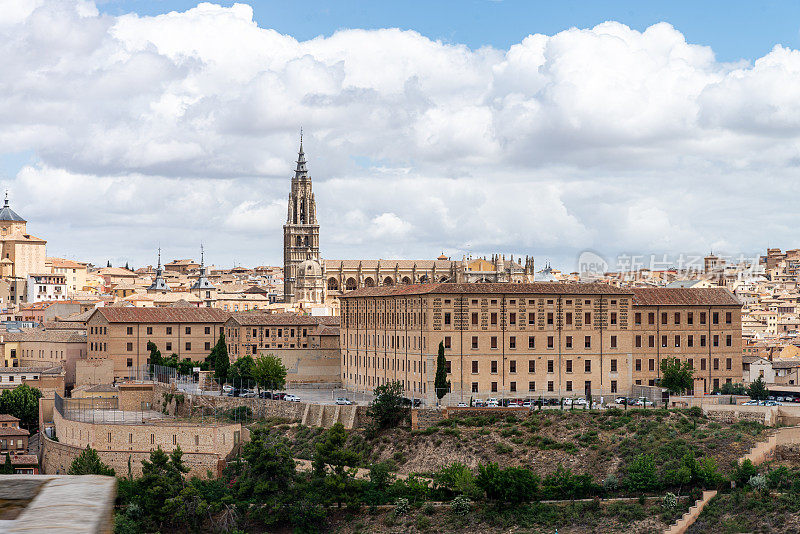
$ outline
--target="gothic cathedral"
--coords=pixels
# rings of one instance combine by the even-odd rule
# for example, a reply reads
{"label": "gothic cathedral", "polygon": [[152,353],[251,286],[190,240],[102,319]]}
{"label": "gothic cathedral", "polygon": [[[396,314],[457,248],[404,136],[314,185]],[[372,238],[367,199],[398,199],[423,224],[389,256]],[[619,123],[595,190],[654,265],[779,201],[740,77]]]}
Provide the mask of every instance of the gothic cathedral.
{"label": "gothic cathedral", "polygon": [[291,191],[289,196],[287,220],[284,228],[284,302],[292,302],[323,303],[325,298],[324,283],[324,274],[319,249],[319,226],[316,215],[316,207],[311,180],[307,171],[301,133],[299,153],[294,176],[291,181]]}

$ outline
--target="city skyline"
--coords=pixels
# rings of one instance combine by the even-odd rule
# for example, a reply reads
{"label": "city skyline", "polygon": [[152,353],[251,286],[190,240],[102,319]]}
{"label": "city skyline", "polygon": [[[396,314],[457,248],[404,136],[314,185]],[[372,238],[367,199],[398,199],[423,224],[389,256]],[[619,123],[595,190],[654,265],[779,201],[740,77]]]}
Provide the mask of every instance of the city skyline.
{"label": "city skyline", "polygon": [[[279,265],[285,204],[300,126],[305,127],[307,155],[319,206],[323,258],[434,258],[442,252],[458,260],[463,254],[527,254],[565,270],[573,270],[580,252],[591,249],[610,259],[622,254],[706,254],[709,250],[751,255],[775,245],[794,247],[792,203],[798,127],[791,79],[800,65],[796,45],[783,30],[775,33],[785,44],[769,51],[762,31],[748,37],[739,51],[710,28],[707,36],[666,23],[649,25],[656,12],[634,14],[625,20],[561,30],[559,12],[530,22],[530,35],[507,45],[490,36],[438,41],[445,26],[427,31],[372,29],[379,16],[327,29],[316,19],[310,30],[324,36],[294,35],[269,29],[267,5],[221,7],[210,4],[98,2],[10,2],[7,18],[0,24],[7,89],[0,172],[14,209],[29,221],[31,232],[47,238],[50,254],[99,263],[152,265],[159,245],[167,258],[198,257],[200,242],[206,243],[209,264]],[[663,15],[680,23],[689,8],[682,4],[682,12]],[[476,48],[479,38],[493,47]],[[123,14],[139,6],[143,14]]]}

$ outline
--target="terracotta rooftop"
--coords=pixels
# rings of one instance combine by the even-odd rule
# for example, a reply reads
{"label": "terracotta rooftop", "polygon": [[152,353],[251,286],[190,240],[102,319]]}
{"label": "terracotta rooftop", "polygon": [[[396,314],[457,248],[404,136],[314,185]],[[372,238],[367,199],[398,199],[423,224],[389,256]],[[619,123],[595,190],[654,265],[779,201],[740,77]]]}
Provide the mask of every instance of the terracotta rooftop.
{"label": "terracotta rooftop", "polygon": [[13,415],[7,414],[0,414],[0,422],[18,422],[19,418],[14,417]]}
{"label": "terracotta rooftop", "polygon": [[645,306],[734,306],[741,307],[741,303],[731,292],[724,288],[632,288],[634,296],[634,305]]}
{"label": "terracotta rooftop", "polygon": [[94,319],[98,314],[110,323],[223,323],[231,316],[229,312],[213,308],[154,307],[149,308],[127,307],[100,307],[95,310],[90,319]]}
{"label": "terracotta rooftop", "polygon": [[22,428],[10,427],[0,427],[0,436],[27,436],[30,434],[28,430]]}
{"label": "terracotta rooftop", "polygon": [[70,330],[54,330],[28,329],[17,332],[10,332],[3,334],[3,342],[17,342],[21,341],[36,342],[50,342],[73,343],[86,343],[86,335]]}
{"label": "terracotta rooftop", "polygon": [[517,294],[566,295],[631,295],[631,290],[618,288],[601,283],[553,282],[536,282],[531,283],[448,283],[387,286],[359,289],[342,294],[339,298],[347,298],[372,296],[376,297],[433,294],[486,294],[497,295],[506,294],[513,295]]}
{"label": "terracotta rooftop", "polygon": [[233,312],[230,316],[230,321],[241,326],[271,326],[314,325],[321,325],[338,326],[340,322],[340,317],[324,316],[320,317],[299,315],[291,313]]}

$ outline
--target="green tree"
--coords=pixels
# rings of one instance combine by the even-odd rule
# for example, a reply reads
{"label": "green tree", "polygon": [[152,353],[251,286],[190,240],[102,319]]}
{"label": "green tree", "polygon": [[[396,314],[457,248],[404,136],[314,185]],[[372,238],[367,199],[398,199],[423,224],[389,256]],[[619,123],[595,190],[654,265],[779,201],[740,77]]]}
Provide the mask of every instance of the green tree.
{"label": "green tree", "polygon": [[377,387],[374,391],[375,397],[368,407],[367,414],[371,419],[374,426],[378,429],[392,428],[398,426],[409,414],[409,408],[403,397],[403,387],[400,382],[396,380]]}
{"label": "green tree", "polygon": [[652,455],[646,454],[640,454],[631,461],[627,467],[627,477],[626,484],[629,490],[634,491],[648,491],[656,488],[658,484],[658,479],[656,475],[656,466]]}
{"label": "green tree", "polygon": [[720,392],[725,395],[746,395],[746,390],[742,383],[737,383],[727,382],[720,387]]}
{"label": "green tree", "polygon": [[226,375],[228,380],[246,386],[246,382],[250,382],[254,381],[253,372],[255,363],[251,355],[246,355],[239,358],[231,364]]}
{"label": "green tree", "polygon": [[489,499],[504,503],[518,504],[538,498],[539,486],[539,479],[531,470],[521,467],[510,467],[501,469],[496,462],[479,466],[479,471],[476,481],[477,486],[484,491]]}
{"label": "green tree", "polygon": [[756,380],[749,385],[745,393],[752,399],[757,400],[765,400],[769,395],[769,390],[765,387],[767,386],[760,375]]}
{"label": "green tree", "polygon": [[0,474],[15,474],[15,470],[11,461],[10,455],[7,451],[5,458],[4,464],[0,468]]}
{"label": "green tree", "polygon": [[343,425],[338,422],[326,432],[322,441],[317,444],[313,462],[313,473],[315,477],[322,480],[324,488],[323,494],[328,501],[337,503],[338,508],[345,502],[352,502],[356,495],[355,478],[356,468],[361,459],[360,454],[347,447],[347,435]]}
{"label": "green tree", "polygon": [[184,486],[183,476],[189,469],[182,463],[182,452],[179,446],[168,456],[160,447],[150,453],[150,460],[142,460],[142,477],[135,481],[135,489],[136,501],[142,510],[146,510],[151,523],[152,530],[162,530],[164,526],[172,524],[174,517],[173,505],[168,506],[167,501],[181,494]]}
{"label": "green tree", "polygon": [[259,386],[263,388],[280,389],[284,389],[287,371],[281,359],[271,354],[266,354],[258,357],[255,362],[252,374]]}
{"label": "green tree", "polygon": [[114,469],[103,463],[95,450],[89,446],[77,457],[72,462],[68,471],[68,475],[96,475],[115,476]]}
{"label": "green tree", "polygon": [[439,401],[443,398],[446,393],[450,391],[451,384],[447,377],[444,342],[440,342],[438,349],[438,353],[434,386],[435,386],[436,394]]}
{"label": "green tree", "polygon": [[666,358],[661,361],[661,371],[662,375],[660,383],[661,387],[667,388],[671,394],[680,394],[693,388],[693,369],[690,365],[689,361],[685,361],[683,364],[676,358]]}
{"label": "green tree", "polygon": [[38,428],[39,404],[39,400],[42,396],[41,391],[36,388],[32,388],[26,384],[22,384],[10,390],[4,390],[0,396],[0,413],[10,414],[20,419],[21,425],[28,430],[32,431]]}
{"label": "green tree", "polygon": [[227,379],[228,372],[230,365],[230,361],[228,355],[227,346],[225,340],[224,332],[221,331],[219,338],[206,360],[214,370],[214,376],[218,381],[223,382]]}
{"label": "green tree", "polygon": [[200,367],[197,363],[193,361],[189,358],[185,358],[177,364],[177,369],[179,374],[188,376],[193,374],[193,370],[195,366]]}
{"label": "green tree", "polygon": [[148,361],[150,365],[154,365],[163,366],[164,362],[160,351],[154,342],[148,341],[146,347],[150,354]]}

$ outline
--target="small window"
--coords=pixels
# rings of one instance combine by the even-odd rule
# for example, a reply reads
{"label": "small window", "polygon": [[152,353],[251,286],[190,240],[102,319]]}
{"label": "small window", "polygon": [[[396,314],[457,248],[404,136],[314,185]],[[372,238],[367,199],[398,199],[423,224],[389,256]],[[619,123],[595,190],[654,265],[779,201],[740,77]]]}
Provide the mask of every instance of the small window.
{"label": "small window", "polygon": [[471,363],[472,371],[471,371],[473,374],[477,374],[479,369],[479,362],[477,361],[472,361]]}
{"label": "small window", "polygon": [[529,370],[527,371],[530,373],[535,373],[535,360],[529,360],[528,363]]}
{"label": "small window", "polygon": [[615,359],[611,359],[610,364],[610,372],[617,372],[617,360]]}
{"label": "small window", "polygon": [[444,341],[444,348],[446,349],[450,349],[451,347],[451,336],[445,336]]}
{"label": "small window", "polygon": [[553,373],[554,371],[554,361],[552,360],[548,360],[547,365],[547,372],[549,373]]}
{"label": "small window", "polygon": [[588,360],[588,359],[584,361],[585,372],[591,372],[591,360]]}
{"label": "small window", "polygon": [[494,349],[498,348],[497,343],[497,336],[492,336],[490,339],[490,346],[493,350]]}

